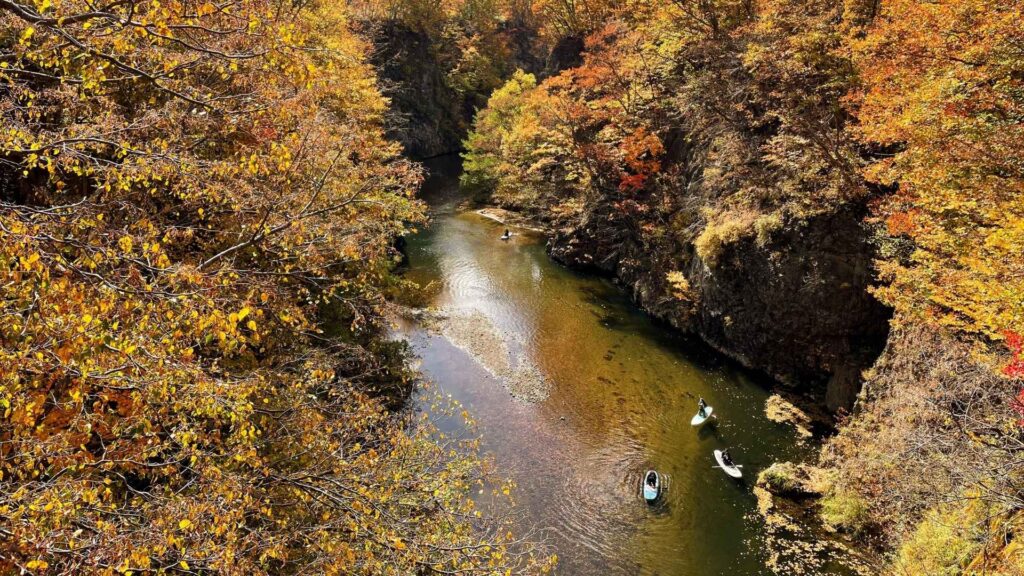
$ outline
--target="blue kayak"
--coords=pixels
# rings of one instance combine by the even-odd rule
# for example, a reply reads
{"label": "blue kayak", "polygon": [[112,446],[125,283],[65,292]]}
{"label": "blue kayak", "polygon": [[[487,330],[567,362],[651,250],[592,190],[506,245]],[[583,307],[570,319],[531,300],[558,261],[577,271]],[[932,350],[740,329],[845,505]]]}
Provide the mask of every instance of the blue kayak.
{"label": "blue kayak", "polygon": [[643,486],[643,494],[644,498],[647,503],[653,503],[660,496],[660,476],[654,470],[650,470],[644,475]]}

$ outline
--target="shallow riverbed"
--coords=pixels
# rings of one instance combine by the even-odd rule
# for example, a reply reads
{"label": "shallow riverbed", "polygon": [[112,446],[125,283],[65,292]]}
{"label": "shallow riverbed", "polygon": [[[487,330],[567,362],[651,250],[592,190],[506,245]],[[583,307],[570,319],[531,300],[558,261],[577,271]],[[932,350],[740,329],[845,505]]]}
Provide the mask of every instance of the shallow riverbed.
{"label": "shallow riverbed", "polygon": [[[559,557],[559,575],[749,575],[770,574],[752,485],[758,471],[773,461],[805,456],[791,428],[770,421],[764,416],[765,383],[694,341],[680,337],[648,320],[609,280],[575,273],[553,263],[545,254],[542,238],[524,232],[505,242],[499,239],[505,226],[474,213],[458,211],[457,158],[434,163],[423,195],[432,206],[433,225],[408,240],[409,278],[438,286],[432,305],[443,318],[433,326],[407,325],[401,329],[422,361],[421,370],[440,390],[464,404],[476,420],[484,449],[492,454],[501,474],[514,479],[523,530],[540,529]],[[651,467],[667,475],[667,490],[658,506],[647,506],[639,496],[641,477]],[[745,465],[743,482],[731,480],[714,467],[712,450],[730,446],[735,459]],[[697,430],[689,425],[701,395],[713,406],[718,422]]]}

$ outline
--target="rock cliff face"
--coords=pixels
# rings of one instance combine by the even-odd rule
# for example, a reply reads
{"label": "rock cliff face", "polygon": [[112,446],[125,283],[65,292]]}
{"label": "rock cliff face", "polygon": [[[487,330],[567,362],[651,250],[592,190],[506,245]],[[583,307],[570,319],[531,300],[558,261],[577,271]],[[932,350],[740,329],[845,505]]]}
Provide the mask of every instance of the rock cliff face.
{"label": "rock cliff face", "polygon": [[[589,211],[581,220],[559,227],[548,244],[552,257],[566,265],[593,269],[616,277],[631,291],[637,303],[654,316],[682,330],[695,333],[720,351],[799,389],[818,392],[824,386],[826,403],[832,410],[851,407],[859,390],[860,370],[870,365],[879,353],[886,339],[889,312],[866,291],[872,279],[872,250],[861,224],[863,209],[848,208],[799,223],[788,223],[761,246],[752,236],[728,245],[713,266],[701,260],[690,240],[660,240],[656,244],[642,243],[621,215],[609,206]],[[689,284],[688,299],[681,300],[665,276],[672,271],[682,272]]]}
{"label": "rock cliff face", "polygon": [[414,158],[427,158],[458,151],[472,117],[472,106],[467,110],[463,98],[450,88],[446,80],[446,69],[436,58],[430,37],[425,33],[412,30],[396,22],[387,22],[377,26],[370,35],[374,46],[371,60],[378,72],[384,93],[391,99],[392,116],[388,126],[389,137],[403,144],[408,155]]}

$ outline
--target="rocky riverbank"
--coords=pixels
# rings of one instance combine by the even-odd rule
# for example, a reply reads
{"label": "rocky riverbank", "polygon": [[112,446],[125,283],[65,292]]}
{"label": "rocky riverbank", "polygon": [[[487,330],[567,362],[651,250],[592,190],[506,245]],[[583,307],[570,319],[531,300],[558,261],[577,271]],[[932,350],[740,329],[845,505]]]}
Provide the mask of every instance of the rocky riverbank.
{"label": "rocky riverbank", "polygon": [[548,397],[550,390],[550,383],[539,368],[524,354],[515,353],[509,336],[498,328],[488,317],[479,312],[451,311],[436,311],[421,309],[408,309],[401,311],[402,315],[414,321],[422,328],[434,334],[442,336],[453,345],[469,354],[476,362],[504,386],[511,396],[522,402],[534,403],[542,401]]}
{"label": "rocky riverbank", "polygon": [[867,292],[872,279],[871,264],[873,251],[862,227],[860,210],[844,210],[785,225],[766,238],[742,237],[723,246],[713,263],[699,257],[692,238],[663,237],[654,241],[639,235],[629,222],[610,207],[596,208],[558,227],[549,240],[549,250],[554,259],[573,267],[592,269],[614,276],[630,290],[637,304],[654,316],[683,331],[696,334],[719,351],[798,390],[816,392],[831,410],[851,407],[859,390],[861,370],[871,365],[885,343],[889,312]]}

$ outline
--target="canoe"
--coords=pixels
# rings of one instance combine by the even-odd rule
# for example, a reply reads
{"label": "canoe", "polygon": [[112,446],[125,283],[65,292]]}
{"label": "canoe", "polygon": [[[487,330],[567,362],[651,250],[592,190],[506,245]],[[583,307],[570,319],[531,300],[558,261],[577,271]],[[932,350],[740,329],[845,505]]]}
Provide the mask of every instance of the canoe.
{"label": "canoe", "polygon": [[726,465],[722,458],[722,451],[718,450],[714,450],[714,456],[719,466],[725,473],[734,478],[742,478],[742,472],[738,466],[730,466]]}
{"label": "canoe", "polygon": [[691,418],[691,426],[698,426],[704,423],[711,417],[713,410],[712,406],[706,406],[704,416],[701,416],[699,412]]}
{"label": "canoe", "polygon": [[[658,497],[660,493],[660,476],[653,470],[649,470],[644,476],[642,480],[643,488],[643,494],[644,498],[647,503],[653,503]],[[647,480],[652,474],[654,478],[654,486],[650,485]]]}

